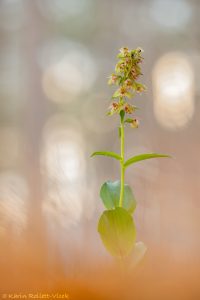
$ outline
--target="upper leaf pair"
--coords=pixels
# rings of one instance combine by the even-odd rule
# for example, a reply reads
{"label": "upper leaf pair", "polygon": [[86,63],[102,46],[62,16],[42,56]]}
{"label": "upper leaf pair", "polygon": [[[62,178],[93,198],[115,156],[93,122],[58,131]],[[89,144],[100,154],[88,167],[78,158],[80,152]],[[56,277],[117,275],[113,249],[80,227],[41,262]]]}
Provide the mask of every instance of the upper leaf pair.
{"label": "upper leaf pair", "polygon": [[[124,167],[126,168],[130,165],[135,163],[138,162],[149,159],[154,158],[168,158],[171,156],[164,154],[150,153],[147,153],[138,155],[132,157],[126,161],[125,160]],[[91,157],[98,155],[108,156],[114,158],[118,160],[121,160],[121,156],[118,154],[114,152],[101,151],[97,151],[92,154]]]}

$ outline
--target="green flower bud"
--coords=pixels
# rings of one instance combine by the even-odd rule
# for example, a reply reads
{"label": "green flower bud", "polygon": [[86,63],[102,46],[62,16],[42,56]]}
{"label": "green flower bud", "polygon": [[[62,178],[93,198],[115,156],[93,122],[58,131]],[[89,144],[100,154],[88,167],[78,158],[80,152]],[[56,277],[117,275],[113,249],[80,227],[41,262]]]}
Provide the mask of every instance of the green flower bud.
{"label": "green flower bud", "polygon": [[139,121],[137,119],[133,119],[131,123],[130,124],[131,127],[134,128],[138,128],[139,126]]}

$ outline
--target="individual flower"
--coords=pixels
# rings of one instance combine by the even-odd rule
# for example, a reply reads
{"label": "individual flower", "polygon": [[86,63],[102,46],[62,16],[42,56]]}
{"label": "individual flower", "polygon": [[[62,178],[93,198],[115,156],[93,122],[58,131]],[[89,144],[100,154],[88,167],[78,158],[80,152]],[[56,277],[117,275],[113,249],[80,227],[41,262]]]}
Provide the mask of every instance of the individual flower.
{"label": "individual flower", "polygon": [[129,123],[132,128],[138,128],[139,126],[139,121],[138,120],[134,118],[135,119],[129,118],[128,117],[125,121],[125,123]]}
{"label": "individual flower", "polygon": [[128,88],[124,85],[122,86],[117,90],[114,92],[116,93],[114,93],[112,98],[118,98],[118,97],[122,98],[126,97],[130,98],[131,96],[131,95],[128,90]]}
{"label": "individual flower", "polygon": [[138,83],[135,83],[135,88],[136,92],[141,93],[145,91],[146,90],[146,86],[142,84]]}
{"label": "individual flower", "polygon": [[124,86],[128,88],[126,89],[131,89],[133,87],[133,83],[131,79],[128,79],[124,82]]}
{"label": "individual flower", "polygon": [[131,56],[135,63],[141,63],[143,60],[143,58],[141,54],[143,52],[142,48],[138,47],[137,49],[131,51]]}
{"label": "individual flower", "polygon": [[121,61],[116,64],[115,71],[118,73],[123,73],[124,72],[126,68],[126,64],[123,62],[125,61]]}
{"label": "individual flower", "polygon": [[125,97],[127,94],[128,90],[126,86],[121,86],[119,90],[119,93],[120,97]]}
{"label": "individual flower", "polygon": [[136,80],[139,76],[141,74],[138,69],[137,70],[135,66],[133,66],[130,71],[130,76],[132,80]]}
{"label": "individual flower", "polygon": [[113,102],[110,107],[111,109],[116,110],[118,109],[119,105],[119,103],[117,102]]}
{"label": "individual flower", "polygon": [[130,114],[132,114],[133,113],[135,109],[133,105],[127,103],[124,105],[124,109],[125,113]]}
{"label": "individual flower", "polygon": [[128,47],[123,47],[119,49],[120,53],[123,57],[125,57],[129,56],[130,53]]}
{"label": "individual flower", "polygon": [[116,84],[119,78],[120,77],[115,74],[113,72],[109,77],[108,83],[109,85]]}
{"label": "individual flower", "polygon": [[141,47],[137,47],[136,50],[137,51],[139,52],[137,53],[143,53],[144,51]]}
{"label": "individual flower", "polygon": [[131,58],[128,57],[124,59],[124,62],[127,67],[131,64],[132,60],[131,62]]}
{"label": "individual flower", "polygon": [[110,106],[109,105],[110,112],[109,110],[108,115],[112,115],[116,113],[119,113],[123,108],[123,103],[116,102],[112,102]]}

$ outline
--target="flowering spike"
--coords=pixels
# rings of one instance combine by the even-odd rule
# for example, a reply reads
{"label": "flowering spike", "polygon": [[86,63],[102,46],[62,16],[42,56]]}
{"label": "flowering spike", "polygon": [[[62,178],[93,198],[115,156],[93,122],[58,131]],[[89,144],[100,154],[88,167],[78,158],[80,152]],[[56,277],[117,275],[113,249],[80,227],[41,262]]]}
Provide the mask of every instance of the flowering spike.
{"label": "flowering spike", "polygon": [[[117,89],[114,93],[112,97],[115,101],[111,105],[109,108],[110,110],[108,114],[111,116],[116,113],[120,114],[120,111],[123,110],[127,114],[131,114],[135,112],[135,107],[127,102],[127,98],[133,98],[135,95],[135,93],[141,93],[145,91],[146,87],[142,84],[136,81],[142,74],[140,64],[143,60],[141,53],[144,51],[139,47],[133,50],[129,50],[128,47],[123,47],[118,51],[120,51],[117,57],[119,60],[115,67],[115,73],[112,73],[108,81],[108,85],[118,85]],[[134,124],[132,121],[132,127],[137,128],[139,123],[135,121]],[[116,102],[117,98],[119,102]]]}

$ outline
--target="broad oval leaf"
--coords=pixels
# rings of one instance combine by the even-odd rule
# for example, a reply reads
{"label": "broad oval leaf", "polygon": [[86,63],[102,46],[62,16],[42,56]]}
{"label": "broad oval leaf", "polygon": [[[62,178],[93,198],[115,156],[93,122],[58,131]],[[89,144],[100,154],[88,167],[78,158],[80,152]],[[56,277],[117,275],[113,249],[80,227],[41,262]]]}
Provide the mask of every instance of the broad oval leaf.
{"label": "broad oval leaf", "polygon": [[121,156],[118,154],[114,152],[101,151],[98,151],[94,152],[91,156],[91,157],[99,155],[104,156],[106,156],[114,158],[118,160],[121,160]]}
{"label": "broad oval leaf", "polygon": [[[119,206],[120,192],[120,190],[121,186],[120,181],[110,182],[112,181],[106,181],[102,186],[100,190],[100,196],[104,204],[107,209],[112,209]],[[123,208],[125,208],[129,213],[133,213],[136,207],[136,201],[130,186],[126,183],[124,186],[124,193]]]}
{"label": "broad oval leaf", "polygon": [[161,157],[170,158],[170,156],[165,154],[149,153],[145,153],[147,154],[141,154],[133,157],[129,159],[124,163],[124,167],[127,167],[132,164],[140,161],[153,158],[157,158]]}
{"label": "broad oval leaf", "polygon": [[134,246],[136,237],[136,230],[134,222],[132,217],[124,208],[118,207],[113,210],[108,210],[104,211],[99,220],[98,227],[98,231],[101,237],[103,243],[105,247],[112,255],[117,257],[122,258],[128,255],[132,250]]}

